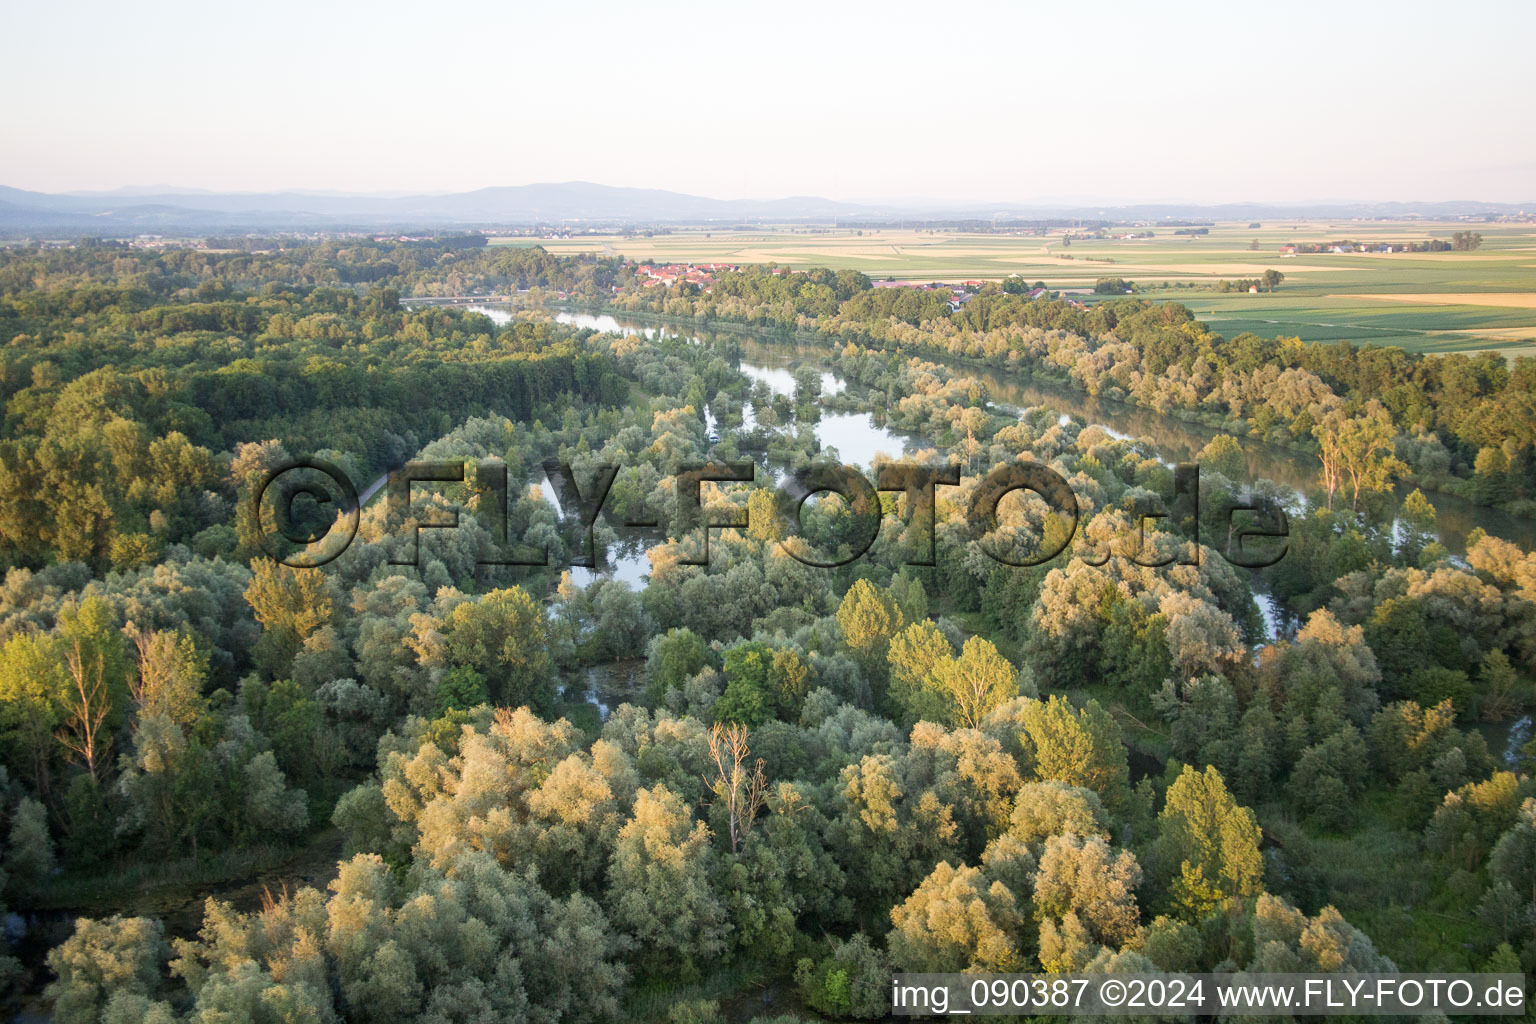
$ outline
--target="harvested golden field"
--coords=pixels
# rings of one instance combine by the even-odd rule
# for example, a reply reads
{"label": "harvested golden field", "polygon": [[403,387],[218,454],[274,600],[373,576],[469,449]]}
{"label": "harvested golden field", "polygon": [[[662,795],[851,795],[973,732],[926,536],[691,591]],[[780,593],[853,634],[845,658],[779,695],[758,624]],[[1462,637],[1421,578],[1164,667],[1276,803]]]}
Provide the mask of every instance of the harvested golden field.
{"label": "harvested golden field", "polygon": [[[1242,277],[1258,276],[1268,269],[1278,269],[1285,273],[1322,272],[1329,273],[1351,271],[1351,267],[1298,264],[1276,260],[1265,263],[1216,262],[1208,263],[1128,263],[1116,261],[1099,265],[1100,272],[1104,274],[1148,273],[1186,275],[1230,275]],[[1011,256],[999,261],[1014,264],[1055,264],[1067,267],[1093,267],[1094,263],[1067,255]]]}
{"label": "harvested golden field", "polygon": [[1526,327],[1467,329],[1448,331],[1443,333],[1481,337],[1505,340],[1536,340],[1536,325]]}
{"label": "harvested golden field", "polygon": [[1488,293],[1467,292],[1463,293],[1415,293],[1389,294],[1371,293],[1328,296],[1332,298],[1349,298],[1393,302],[1436,305],[1462,305],[1525,309],[1536,309],[1536,293]]}

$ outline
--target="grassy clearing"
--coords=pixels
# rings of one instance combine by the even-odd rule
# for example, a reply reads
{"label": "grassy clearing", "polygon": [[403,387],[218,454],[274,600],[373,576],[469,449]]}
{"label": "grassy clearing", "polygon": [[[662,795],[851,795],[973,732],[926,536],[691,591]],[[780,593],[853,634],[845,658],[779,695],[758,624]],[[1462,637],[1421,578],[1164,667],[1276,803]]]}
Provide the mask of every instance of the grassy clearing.
{"label": "grassy clearing", "polygon": [[[1474,917],[1482,886],[1472,875],[1447,880],[1446,868],[1422,850],[1417,830],[1410,830],[1401,819],[1400,802],[1391,790],[1375,789],[1357,800],[1356,828],[1348,834],[1325,834],[1306,829],[1305,851],[1285,850],[1288,859],[1294,857],[1322,893],[1350,922],[1372,937],[1378,949],[1404,970],[1473,970],[1481,967],[1480,929]],[[1296,822],[1280,805],[1259,808],[1260,823],[1268,830]]]}
{"label": "grassy clearing", "polygon": [[675,1004],[705,1000],[738,1004],[738,1008],[747,1008],[751,1012],[729,1015],[732,1020],[746,1020],[753,1016],[776,1012],[788,1012],[783,1008],[754,1008],[752,1004],[762,1004],[762,994],[767,994],[774,1004],[788,997],[788,981],[766,966],[745,961],[731,966],[691,983],[656,980],[631,989],[625,996],[623,1008],[625,1019],[636,1021],[664,1021]]}
{"label": "grassy clearing", "polygon": [[28,910],[62,910],[92,914],[114,913],[176,918],[178,914],[194,913],[199,917],[204,899],[211,896],[232,901],[246,910],[258,904],[263,893],[309,885],[321,888],[334,876],[343,852],[343,837],[338,830],[326,828],[300,847],[250,844],[192,860],[140,862],[107,871],[100,868],[63,873],[45,880],[29,895]]}

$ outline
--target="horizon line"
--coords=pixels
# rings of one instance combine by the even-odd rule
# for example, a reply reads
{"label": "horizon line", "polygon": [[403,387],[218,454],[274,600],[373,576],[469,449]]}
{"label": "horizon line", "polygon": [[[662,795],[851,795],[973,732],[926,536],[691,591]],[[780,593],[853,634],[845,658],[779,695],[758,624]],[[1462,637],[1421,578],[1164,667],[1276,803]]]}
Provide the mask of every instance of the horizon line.
{"label": "horizon line", "polygon": [[1218,208],[1227,206],[1398,205],[1462,203],[1536,207],[1536,196],[1522,201],[1461,196],[1403,199],[1346,197],[1211,199],[1042,196],[1031,198],[994,198],[976,199],[915,195],[880,197],[839,198],[812,193],[795,193],[766,196],[719,196],[649,185],[615,185],[582,178],[562,181],[537,181],[513,184],[490,184],[458,189],[401,189],[357,190],[304,186],[257,188],[221,188],[193,185],[149,184],[48,191],[0,183],[0,189],[53,197],[92,198],[124,198],[183,195],[208,197],[285,196],[342,199],[402,200],[416,198],[444,198],[500,189],[560,188],[583,186],[619,191],[664,193],[680,197],[726,203],[770,203],[808,200],[857,206],[931,204],[973,208],[1019,206],[1062,207],[1099,206],[1109,208],[1170,205]]}

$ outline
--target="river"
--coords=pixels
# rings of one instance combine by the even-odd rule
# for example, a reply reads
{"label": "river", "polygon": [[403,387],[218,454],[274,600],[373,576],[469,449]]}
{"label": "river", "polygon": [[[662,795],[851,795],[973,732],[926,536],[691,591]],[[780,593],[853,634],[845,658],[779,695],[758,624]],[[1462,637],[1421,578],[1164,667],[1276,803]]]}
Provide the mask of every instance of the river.
{"label": "river", "polygon": [[[985,384],[994,407],[1013,410],[1041,406],[1099,425],[1116,437],[1147,441],[1148,454],[1168,464],[1196,461],[1199,451],[1221,431],[1132,405],[1099,400],[1071,388],[1042,384],[1022,374],[1001,372],[968,364],[951,364]],[[827,347],[798,341],[766,341],[748,332],[728,331],[741,350],[740,370],[750,378],[763,381],[777,394],[792,395],[794,382],[791,366],[823,366],[823,388],[828,394],[844,391],[848,382],[824,369]],[[1440,493],[1428,495],[1438,514],[1440,540],[1452,553],[1464,554],[1467,535],[1476,527],[1530,550],[1536,542],[1536,522]],[[843,461],[868,468],[877,452],[894,455],[920,446],[921,441],[882,426],[868,413],[823,413],[815,426],[817,441],[836,448]],[[1302,494],[1318,489],[1321,465],[1312,456],[1247,438],[1237,438],[1247,456],[1249,480],[1269,479]],[[1519,764],[1521,747],[1532,738],[1532,715],[1481,727],[1496,757],[1511,769]],[[1254,594],[1270,642],[1292,637],[1301,623],[1270,594],[1256,587]],[[661,328],[607,315],[560,312],[558,322],[613,333],[654,335]]]}
{"label": "river", "polygon": [[[1196,461],[1199,451],[1222,431],[1138,406],[1098,399],[1077,390],[1038,381],[1028,376],[970,364],[956,364],[956,368],[986,384],[992,404],[1004,410],[1043,406],[1103,427],[1114,436],[1148,441],[1148,454],[1169,464]],[[1529,550],[1536,546],[1536,522],[1436,491],[1428,495],[1439,516],[1441,542],[1453,553],[1464,553],[1467,534],[1477,527]],[[827,346],[797,341],[764,341],[754,334],[726,329],[742,349],[741,371],[786,395],[794,389],[790,365],[822,365],[828,356]],[[895,454],[911,441],[879,425],[869,414],[824,414],[816,432],[823,444],[835,444],[846,461],[863,466],[877,449]],[[1320,464],[1311,455],[1240,436],[1251,480],[1268,479],[1302,494],[1320,487]],[[555,317],[558,322],[613,333],[652,335],[662,328],[615,316],[562,312]],[[823,371],[824,388],[829,394],[846,386],[838,374]],[[504,323],[512,316],[507,310],[479,309]],[[679,328],[675,333],[693,335]]]}
{"label": "river", "polygon": [[[993,407],[1005,412],[1041,406],[1103,428],[1113,436],[1145,441],[1147,454],[1168,464],[1193,461],[1219,430],[1137,406],[1095,398],[1077,390],[1036,380],[1028,375],[925,356],[950,365],[985,384]],[[795,368],[811,366],[821,369],[824,394],[840,394],[849,384],[839,375],[827,369],[829,346],[805,338],[766,340],[754,332],[725,325],[713,333],[729,335],[741,353],[739,369],[752,380],[764,383],[775,395],[793,396]],[[848,463],[868,468],[877,453],[896,455],[922,446],[922,440],[885,427],[869,413],[823,412],[814,426],[816,439]],[[1438,514],[1440,542],[1454,554],[1464,553],[1469,532],[1478,527],[1529,552],[1536,543],[1536,522],[1441,493],[1427,495]],[[1294,491],[1299,497],[1320,487],[1320,466],[1313,456],[1248,438],[1237,437],[1247,459],[1249,480],[1269,479]],[[650,337],[673,334],[698,343],[702,340],[691,328],[644,322],[635,318],[563,311],[554,315],[557,322],[603,332]],[[649,567],[643,542],[616,545],[604,571],[572,568],[574,580],[582,585],[601,575],[637,588],[643,587]],[[1531,737],[1531,716],[1484,727],[1491,745],[1508,765],[1516,763],[1520,746]],[[1269,594],[1256,588],[1254,596],[1270,642],[1292,637],[1301,623]],[[512,321],[511,308],[473,307],[500,325]],[[751,403],[747,404],[744,426],[752,426]],[[715,429],[715,417],[706,410],[710,430]]]}
{"label": "river", "polygon": [[[870,469],[878,453],[895,457],[921,446],[921,439],[883,426],[869,412],[821,412],[813,427],[818,443],[844,463]],[[747,377],[766,386],[773,395],[793,398],[795,387],[793,368],[801,364],[816,365],[807,355],[785,346],[758,343],[744,354],[737,368]],[[608,553],[607,565],[601,571],[571,566],[572,581],[583,586],[600,577],[621,581],[636,589],[643,587],[650,566],[644,543],[615,544]],[[612,316],[562,312],[554,317],[558,322],[608,333],[652,337],[676,333],[696,342],[702,340],[689,332],[619,319]],[[844,393],[849,383],[836,373],[823,369],[820,376],[824,396]],[[513,313],[508,309],[486,306],[469,307],[502,325],[511,321]],[[547,481],[539,481],[539,494],[559,512],[559,506]],[[750,401],[744,410],[744,428],[755,426]],[[706,410],[707,428],[715,431],[717,421],[712,411]],[[769,467],[780,473],[783,467]]]}
{"label": "river", "polygon": [[[1041,406],[1103,428],[1114,437],[1144,441],[1148,455],[1169,464],[1195,461],[1203,447],[1221,431],[1133,405],[1094,398],[1078,390],[1038,381],[1028,375],[942,360],[986,385],[993,408],[1006,413]],[[824,394],[845,392],[849,382],[827,368],[828,345],[798,339],[766,340],[752,332],[727,327],[714,333],[729,335],[741,354],[739,368],[747,377],[764,384],[776,395],[793,396],[795,368],[807,365],[821,369]],[[923,446],[923,440],[888,428],[869,413],[823,412],[813,426],[818,443],[847,463],[868,469],[878,452],[894,456]],[[1536,522],[1438,492],[1428,495],[1439,516],[1439,540],[1454,554],[1464,554],[1468,533],[1479,527],[1528,551],[1536,544]],[[1320,485],[1320,464],[1310,455],[1240,436],[1250,480],[1268,479],[1294,491],[1300,506]],[[556,322],[603,332],[650,337],[673,334],[697,343],[703,340],[689,328],[655,324],[613,315],[562,311],[555,314]],[[643,544],[634,543],[611,552],[609,566],[599,574],[642,588],[649,567]],[[1293,635],[1299,622],[1260,589],[1254,594],[1270,641]],[[508,308],[474,307],[500,325],[511,321],[513,314]],[[584,584],[599,575],[587,569],[572,569],[576,582]],[[747,404],[744,427],[753,426],[751,406]],[[715,430],[716,418],[706,409],[709,429]]]}

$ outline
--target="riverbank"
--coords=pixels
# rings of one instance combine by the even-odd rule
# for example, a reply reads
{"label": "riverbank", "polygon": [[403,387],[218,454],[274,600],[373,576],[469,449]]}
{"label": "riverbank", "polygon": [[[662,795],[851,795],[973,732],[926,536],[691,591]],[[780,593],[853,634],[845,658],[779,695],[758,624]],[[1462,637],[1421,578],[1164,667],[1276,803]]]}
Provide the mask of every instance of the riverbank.
{"label": "riverbank", "polygon": [[[1044,405],[1103,426],[1118,436],[1150,440],[1157,456],[1169,462],[1193,462],[1208,441],[1228,432],[1199,419],[1173,415],[1106,396],[1094,396],[1053,379],[1016,368],[999,368],[987,362],[908,348],[904,354],[969,372],[989,388],[990,399],[1019,407]],[[790,347],[802,361],[813,359],[825,369],[832,341],[844,341],[884,350],[878,342],[858,337],[834,339],[815,333],[782,326],[769,327],[717,320],[701,326],[697,319],[565,302],[556,307],[512,307],[551,314],[564,312],[611,321],[612,329],[623,332],[670,327],[689,332],[717,332],[755,339],[778,348]],[[1536,547],[1536,520],[1470,501],[1450,492],[1436,489],[1428,494],[1440,520],[1440,540],[1452,554],[1464,554],[1468,535],[1478,528],[1530,550]],[[1247,458],[1249,480],[1271,480],[1304,495],[1322,492],[1321,463],[1307,450],[1241,434],[1232,434]],[[1413,481],[1402,481],[1397,488],[1399,499],[1414,487]],[[587,325],[599,330],[611,329],[600,323]]]}
{"label": "riverbank", "polygon": [[[889,345],[862,332],[835,335],[784,325],[768,327],[720,318],[704,320],[643,311],[622,310],[614,306],[565,303],[571,308],[601,311],[609,315],[620,315],[702,330],[740,331],[762,337],[792,337],[800,334],[824,344],[850,342],[881,351],[893,351],[905,356],[915,355],[945,363],[1026,376],[1035,383],[1077,393],[1090,403],[1111,402],[1129,409],[1141,409],[1162,417],[1235,437],[1245,442],[1256,442],[1315,462],[1316,456],[1309,446],[1268,437],[1254,439],[1249,421],[1217,413],[1202,413],[1187,408],[1161,412],[1139,403],[1114,396],[1089,394],[1067,375],[1041,373],[1037,367],[1010,365],[932,350],[931,346]],[[1472,482],[1449,474],[1445,478],[1408,476],[1399,481],[1404,492],[1415,487],[1478,508],[1485,508],[1528,523],[1536,539],[1536,519],[1523,513],[1526,503],[1516,501],[1484,506],[1463,493]]]}

